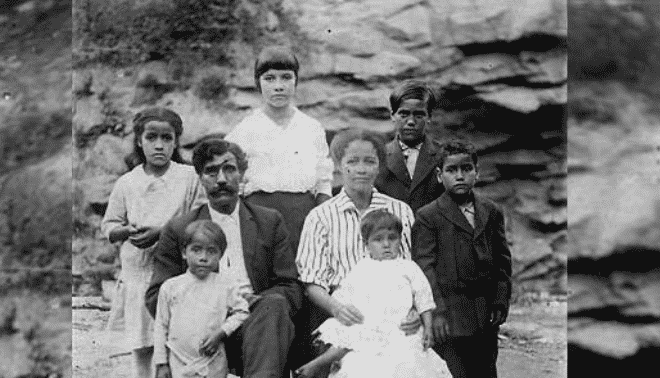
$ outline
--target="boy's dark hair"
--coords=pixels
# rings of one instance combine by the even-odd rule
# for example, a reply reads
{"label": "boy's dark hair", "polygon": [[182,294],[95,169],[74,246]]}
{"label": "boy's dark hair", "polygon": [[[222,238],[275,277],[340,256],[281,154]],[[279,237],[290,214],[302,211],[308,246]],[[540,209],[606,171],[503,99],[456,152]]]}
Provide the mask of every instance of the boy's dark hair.
{"label": "boy's dark hair", "polygon": [[232,153],[236,157],[238,170],[242,174],[247,170],[248,164],[246,155],[238,145],[215,136],[204,138],[199,142],[197,143],[193,150],[192,159],[192,163],[198,175],[201,175],[203,169],[206,163],[213,160],[214,156],[222,155],[228,152]]}
{"label": "boy's dark hair", "polygon": [[360,223],[360,230],[363,241],[366,243],[371,235],[377,231],[384,229],[394,231],[400,236],[403,229],[402,223],[398,217],[386,210],[382,209],[378,209],[365,214]]}
{"label": "boy's dark hair", "polygon": [[[175,134],[175,140],[177,144],[183,131],[183,123],[181,118],[175,111],[162,107],[151,107],[136,114],[133,119],[133,131],[134,135],[133,146],[133,152],[124,159],[130,170],[131,169],[141,164],[146,163],[146,158],[142,149],[139,145],[139,141],[145,129],[146,124],[151,121],[167,122],[173,127]],[[180,163],[185,163],[179,152],[178,148],[175,147],[171,160]]]}
{"label": "boy's dark hair", "polygon": [[391,92],[389,99],[391,112],[392,114],[396,113],[402,102],[406,100],[416,99],[426,103],[426,109],[430,116],[437,105],[438,99],[433,89],[423,81],[413,79],[405,81]]}
{"label": "boy's dark hair", "polygon": [[476,167],[478,161],[478,157],[475,146],[469,142],[462,140],[452,140],[439,145],[439,154],[440,158],[436,166],[441,170],[442,170],[445,161],[448,156],[452,155],[463,154],[468,154]]}
{"label": "boy's dark hair", "polygon": [[385,164],[386,154],[385,143],[382,137],[378,133],[363,129],[352,128],[341,131],[333,137],[329,148],[331,157],[337,166],[343,157],[344,157],[346,149],[350,143],[357,140],[370,142],[374,146],[379,162],[379,166],[381,167]]}
{"label": "boy's dark hair", "polygon": [[227,239],[221,227],[214,222],[208,219],[202,219],[194,221],[187,225],[184,231],[184,248],[188,246],[192,242],[196,235],[202,235],[206,237],[219,247],[221,256],[223,255],[227,247]]}
{"label": "boy's dark hair", "polygon": [[295,83],[297,86],[298,80],[299,61],[291,49],[285,46],[270,46],[263,49],[258,56],[255,62],[254,75],[255,82],[257,89],[261,92],[260,82],[259,79],[265,72],[271,69],[280,70],[292,70],[295,75]]}

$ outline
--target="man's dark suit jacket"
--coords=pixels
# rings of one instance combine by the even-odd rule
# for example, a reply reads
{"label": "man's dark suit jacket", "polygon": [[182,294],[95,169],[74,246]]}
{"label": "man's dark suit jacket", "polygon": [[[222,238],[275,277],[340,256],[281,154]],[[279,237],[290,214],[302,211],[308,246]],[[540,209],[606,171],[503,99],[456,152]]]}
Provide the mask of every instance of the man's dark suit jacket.
{"label": "man's dark suit jacket", "polygon": [[[300,309],[302,301],[302,288],[298,279],[299,275],[295,263],[295,255],[291,248],[286,227],[281,214],[274,210],[240,201],[239,212],[240,226],[246,269],[255,294],[278,293],[287,298],[293,315]],[[208,205],[203,205],[184,215],[171,219],[164,227],[154,253],[154,267],[151,281],[145,297],[147,307],[152,316],[155,316],[159,289],[166,279],[184,273],[188,267],[182,256],[184,245],[184,232],[187,225],[198,219],[211,219]]]}
{"label": "man's dark suit jacket", "polygon": [[396,138],[386,145],[387,156],[385,165],[381,171],[375,183],[376,188],[382,193],[405,202],[415,211],[439,197],[444,191],[443,185],[438,182],[435,170],[438,159],[438,144],[427,135],[420,150],[412,179],[410,178],[402,151]]}
{"label": "man's dark suit jacket", "polygon": [[511,294],[511,256],[505,236],[504,219],[502,212],[491,202],[475,195],[475,227],[473,228],[448,193],[444,193],[441,197],[418,210],[412,230],[412,256],[424,272],[431,285],[437,308],[436,313],[443,315],[448,321],[451,336],[470,336],[488,327],[490,314],[493,309],[500,308],[508,315],[509,301]]}

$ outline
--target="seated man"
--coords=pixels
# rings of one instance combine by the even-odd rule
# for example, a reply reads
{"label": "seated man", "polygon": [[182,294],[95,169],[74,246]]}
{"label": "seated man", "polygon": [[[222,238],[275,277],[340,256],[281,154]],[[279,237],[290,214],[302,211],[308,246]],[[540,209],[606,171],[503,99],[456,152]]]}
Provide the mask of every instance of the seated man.
{"label": "seated man", "polygon": [[300,308],[303,297],[295,261],[295,255],[291,248],[286,227],[281,214],[276,211],[241,201],[238,195],[238,186],[247,167],[246,156],[238,145],[216,138],[210,138],[198,143],[193,152],[193,164],[207,195],[208,203],[169,221],[162,231],[154,255],[154,265],[152,279],[146,294],[146,304],[153,317],[156,311],[159,288],[166,279],[184,273],[187,267],[180,252],[184,245],[184,231],[187,225],[198,219],[210,219],[220,225],[227,237],[228,246],[225,254],[220,261],[220,273],[232,275],[250,305],[250,315],[240,328],[224,340],[230,367],[237,368],[242,377],[289,377],[287,358],[295,333],[292,319]]}

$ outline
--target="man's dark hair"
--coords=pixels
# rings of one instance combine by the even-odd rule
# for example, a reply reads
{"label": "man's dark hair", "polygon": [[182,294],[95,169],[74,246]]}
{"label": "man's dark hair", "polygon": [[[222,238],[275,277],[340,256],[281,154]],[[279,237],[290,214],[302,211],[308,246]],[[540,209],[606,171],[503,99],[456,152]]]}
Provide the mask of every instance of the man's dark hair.
{"label": "man's dark hair", "polygon": [[201,175],[203,169],[207,162],[213,160],[214,156],[222,155],[228,152],[232,153],[236,157],[238,170],[242,174],[247,170],[248,164],[246,155],[240,147],[236,144],[217,137],[203,138],[193,149],[192,163],[198,175]]}
{"label": "man's dark hair", "polygon": [[391,112],[392,114],[396,113],[403,101],[413,99],[420,100],[426,104],[426,109],[430,116],[437,105],[438,101],[437,97],[433,89],[423,81],[411,79],[404,82],[391,92],[389,99]]}

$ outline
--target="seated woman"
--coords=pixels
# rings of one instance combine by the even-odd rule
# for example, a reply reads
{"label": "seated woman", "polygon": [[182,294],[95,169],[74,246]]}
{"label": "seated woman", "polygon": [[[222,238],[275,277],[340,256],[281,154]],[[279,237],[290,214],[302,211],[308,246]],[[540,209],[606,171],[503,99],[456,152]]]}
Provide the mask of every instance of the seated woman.
{"label": "seated woman", "polygon": [[[301,281],[306,284],[306,292],[314,307],[309,327],[314,330],[326,319],[331,316],[346,326],[362,323],[364,316],[356,307],[348,303],[343,303],[332,297],[331,293],[358,262],[368,255],[360,234],[360,222],[363,216],[372,210],[385,209],[401,220],[402,226],[400,245],[400,257],[410,260],[411,228],[415,217],[410,207],[405,203],[380,193],[373,187],[380,168],[385,160],[385,150],[383,140],[376,134],[365,130],[351,129],[337,134],[332,141],[330,148],[332,158],[342,174],[343,187],[337,195],[312,210],[305,220],[296,259]],[[420,325],[419,315],[414,312],[402,320],[401,326],[406,334],[415,333]]]}
{"label": "seated woman", "polygon": [[[319,327],[320,339],[332,345],[330,349],[317,358],[301,367],[297,372],[301,378],[313,378],[329,368],[333,362],[341,360],[341,368],[332,374],[332,378],[360,378],[364,377],[401,378],[447,378],[451,376],[445,362],[430,348],[433,344],[432,311],[436,307],[430,285],[419,266],[414,261],[402,259],[399,252],[402,226],[398,218],[385,210],[373,210],[364,215],[361,224],[361,235],[370,257],[360,260],[342,282],[332,296],[342,303],[351,303],[364,314],[365,323],[346,327],[333,318],[328,319]],[[413,306],[421,316],[424,327],[413,336],[406,337],[398,324]]]}

